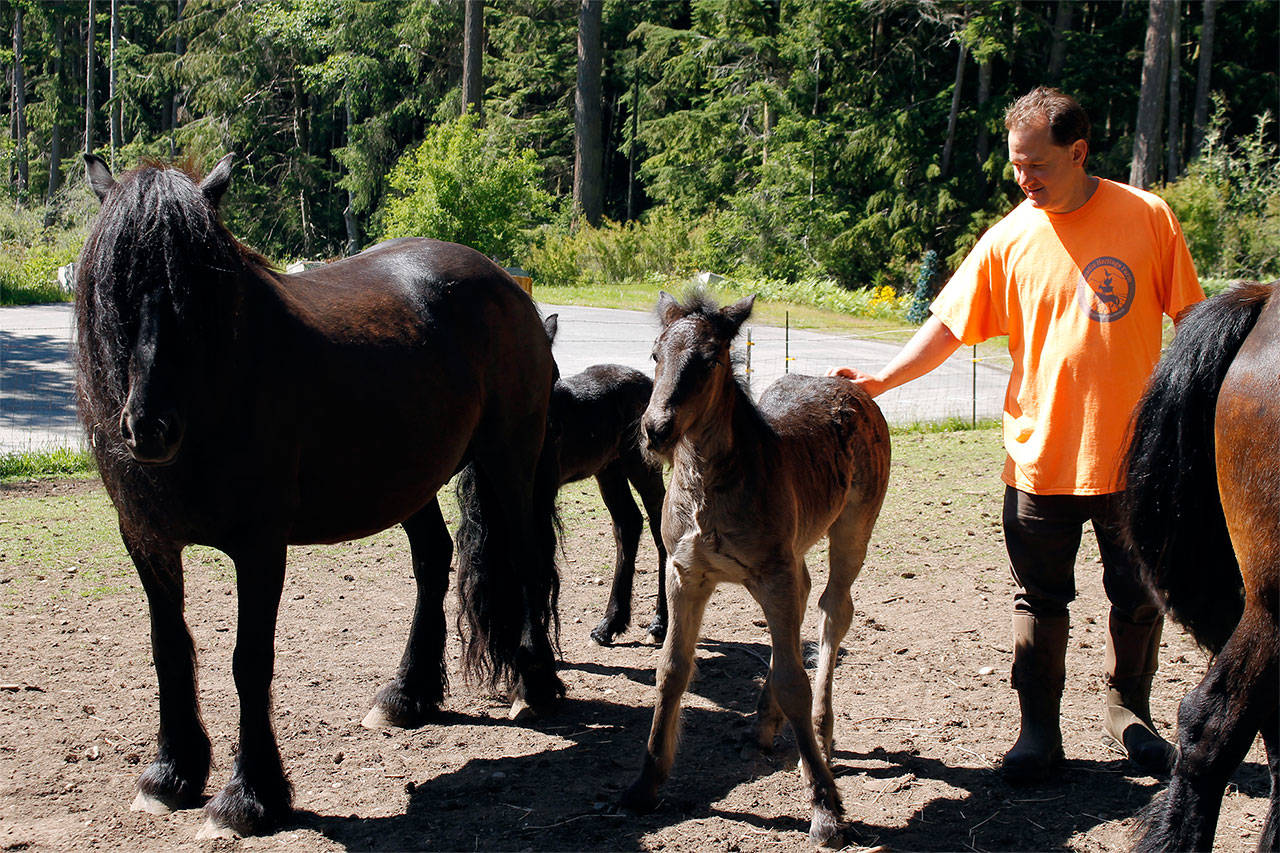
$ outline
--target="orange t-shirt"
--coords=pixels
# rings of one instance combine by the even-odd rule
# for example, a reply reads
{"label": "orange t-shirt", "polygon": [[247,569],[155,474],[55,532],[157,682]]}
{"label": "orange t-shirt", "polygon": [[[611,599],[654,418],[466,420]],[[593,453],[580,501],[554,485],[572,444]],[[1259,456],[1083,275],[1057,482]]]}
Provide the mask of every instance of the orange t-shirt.
{"label": "orange t-shirt", "polygon": [[1007,457],[1002,479],[1006,484],[1034,494],[1098,495],[1123,489],[1120,462],[1133,410],[1160,355],[1162,314],[1172,317],[1204,297],[1178,222],[1162,199],[1123,184],[1102,180],[1085,205],[1067,214],[1045,213],[1025,201],[986,232],[930,307],[933,312],[964,345],[1006,333],[1013,366],[1004,403],[1003,430]]}

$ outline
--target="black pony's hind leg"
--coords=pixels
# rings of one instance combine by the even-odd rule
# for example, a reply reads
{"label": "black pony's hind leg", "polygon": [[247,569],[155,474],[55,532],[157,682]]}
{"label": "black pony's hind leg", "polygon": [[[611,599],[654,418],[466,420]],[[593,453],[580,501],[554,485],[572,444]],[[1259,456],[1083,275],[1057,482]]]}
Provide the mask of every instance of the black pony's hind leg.
{"label": "black pony's hind leg", "polygon": [[226,837],[232,832],[243,836],[263,834],[281,826],[291,815],[292,790],[284,771],[271,719],[271,684],[274,667],[274,635],[284,578],[286,549],[282,543],[245,549],[231,555],[235,563],[238,601],[237,639],[232,661],[233,675],[240,702],[239,747],[230,782],[205,806],[208,819],[197,838]]}
{"label": "black pony's hind leg", "polygon": [[139,778],[133,810],[159,814],[176,809],[192,807],[200,803],[211,763],[210,741],[200,717],[196,680],[196,654],[193,641],[183,616],[184,582],[180,550],[175,545],[158,550],[153,546],[143,547],[138,539],[122,529],[122,538],[139,574],[149,604],[153,661],[157,674],[159,694],[158,756]]}
{"label": "black pony's hind leg", "polygon": [[630,623],[635,563],[643,522],[643,518],[632,497],[627,479],[621,466],[615,462],[598,472],[596,478],[605,505],[611,515],[616,546],[615,566],[609,599],[604,617],[589,636],[600,645],[611,645],[615,638],[625,632]]}
{"label": "black pony's hind leg", "polygon": [[666,576],[667,554],[661,533],[662,510],[665,496],[665,486],[661,469],[647,464],[637,453],[637,458],[628,462],[628,478],[640,496],[643,504],[658,557],[658,585],[655,615],[646,631],[654,641],[661,643],[665,639],[668,623],[668,604],[666,594]]}
{"label": "black pony's hind leg", "polygon": [[362,722],[368,728],[391,726],[414,728],[421,726],[441,706],[447,686],[447,675],[444,663],[444,652],[447,632],[444,615],[444,600],[449,584],[449,568],[453,552],[453,544],[436,498],[402,524],[409,539],[417,594],[416,605],[409,637],[396,676],[379,690],[372,708]]}

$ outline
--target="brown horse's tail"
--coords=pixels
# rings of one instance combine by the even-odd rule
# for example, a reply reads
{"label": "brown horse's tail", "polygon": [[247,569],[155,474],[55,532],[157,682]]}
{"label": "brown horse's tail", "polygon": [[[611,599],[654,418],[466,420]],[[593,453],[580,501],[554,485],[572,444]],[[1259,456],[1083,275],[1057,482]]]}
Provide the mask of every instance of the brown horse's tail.
{"label": "brown horse's tail", "polygon": [[559,583],[556,556],[562,526],[555,506],[558,484],[553,441],[545,441],[541,451],[534,482],[531,511],[526,518],[515,517],[511,486],[475,460],[461,470],[455,484],[460,513],[457,566],[460,605],[459,622],[465,624],[463,662],[467,674],[485,680],[494,689],[507,682],[534,708],[564,695],[565,689],[555,672],[559,629],[558,606]]}
{"label": "brown horse's tail", "polygon": [[1215,406],[1223,379],[1273,288],[1253,283],[1242,285],[1193,307],[1179,321],[1176,336],[1155,370],[1137,410],[1125,460],[1126,490],[1123,508],[1128,538],[1138,557],[1145,581],[1153,588],[1171,617],[1185,627],[1201,645],[1216,654],[1231,635],[1243,611],[1243,583],[1229,538],[1217,485],[1214,440]]}

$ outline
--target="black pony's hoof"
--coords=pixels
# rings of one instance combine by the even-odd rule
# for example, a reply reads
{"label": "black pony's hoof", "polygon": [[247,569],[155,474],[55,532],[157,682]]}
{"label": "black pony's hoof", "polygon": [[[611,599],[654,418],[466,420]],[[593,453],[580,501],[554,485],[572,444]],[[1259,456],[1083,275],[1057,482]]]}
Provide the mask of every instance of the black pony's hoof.
{"label": "black pony's hoof", "polygon": [[207,819],[197,838],[211,838],[245,837],[269,834],[285,824],[292,814],[291,793],[287,781],[280,792],[268,799],[256,795],[241,779],[233,778],[205,807]]}
{"label": "black pony's hoof", "polygon": [[200,804],[208,771],[193,773],[187,779],[178,772],[172,763],[157,760],[144,771],[137,784],[137,793],[130,810],[159,815],[187,808],[192,808]]}
{"label": "black pony's hoof", "polygon": [[606,647],[613,645],[614,641],[625,632],[628,626],[624,621],[620,626],[612,620],[606,618],[590,632],[590,637],[596,644]]}
{"label": "black pony's hoof", "polygon": [[414,699],[407,694],[400,680],[396,679],[382,687],[377,694],[372,707],[361,722],[363,727],[374,730],[391,727],[414,729],[420,727],[429,721],[439,710],[439,701],[422,698]]}
{"label": "black pony's hoof", "polygon": [[538,678],[534,680],[527,677],[519,679],[512,693],[512,706],[508,719],[517,720],[532,716],[540,717],[549,715],[555,711],[567,692],[563,683],[555,673],[543,670],[538,672]]}

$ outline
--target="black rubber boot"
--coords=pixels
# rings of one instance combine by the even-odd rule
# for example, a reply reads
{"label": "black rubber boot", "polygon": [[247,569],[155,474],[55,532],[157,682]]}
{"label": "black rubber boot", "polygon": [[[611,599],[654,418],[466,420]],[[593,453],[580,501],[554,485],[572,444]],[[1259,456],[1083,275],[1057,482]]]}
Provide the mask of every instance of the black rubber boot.
{"label": "black rubber boot", "polygon": [[1053,775],[1064,759],[1059,721],[1060,706],[1065,680],[1065,657],[1070,623],[1066,615],[1046,617],[1017,612],[1013,615],[1014,657],[1011,682],[1018,694],[1021,718],[1019,735],[1014,745],[1004,756],[1001,773],[1012,784],[1032,784],[1045,781]]}
{"label": "black rubber boot", "polygon": [[1149,699],[1153,678],[1158,666],[1158,653],[1164,618],[1158,613],[1154,622],[1137,623],[1130,620],[1113,608],[1110,613],[1106,651],[1107,689],[1104,730],[1109,741],[1124,751],[1129,759],[1151,775],[1166,776],[1170,773],[1176,753],[1174,747],[1156,733],[1150,716]]}

